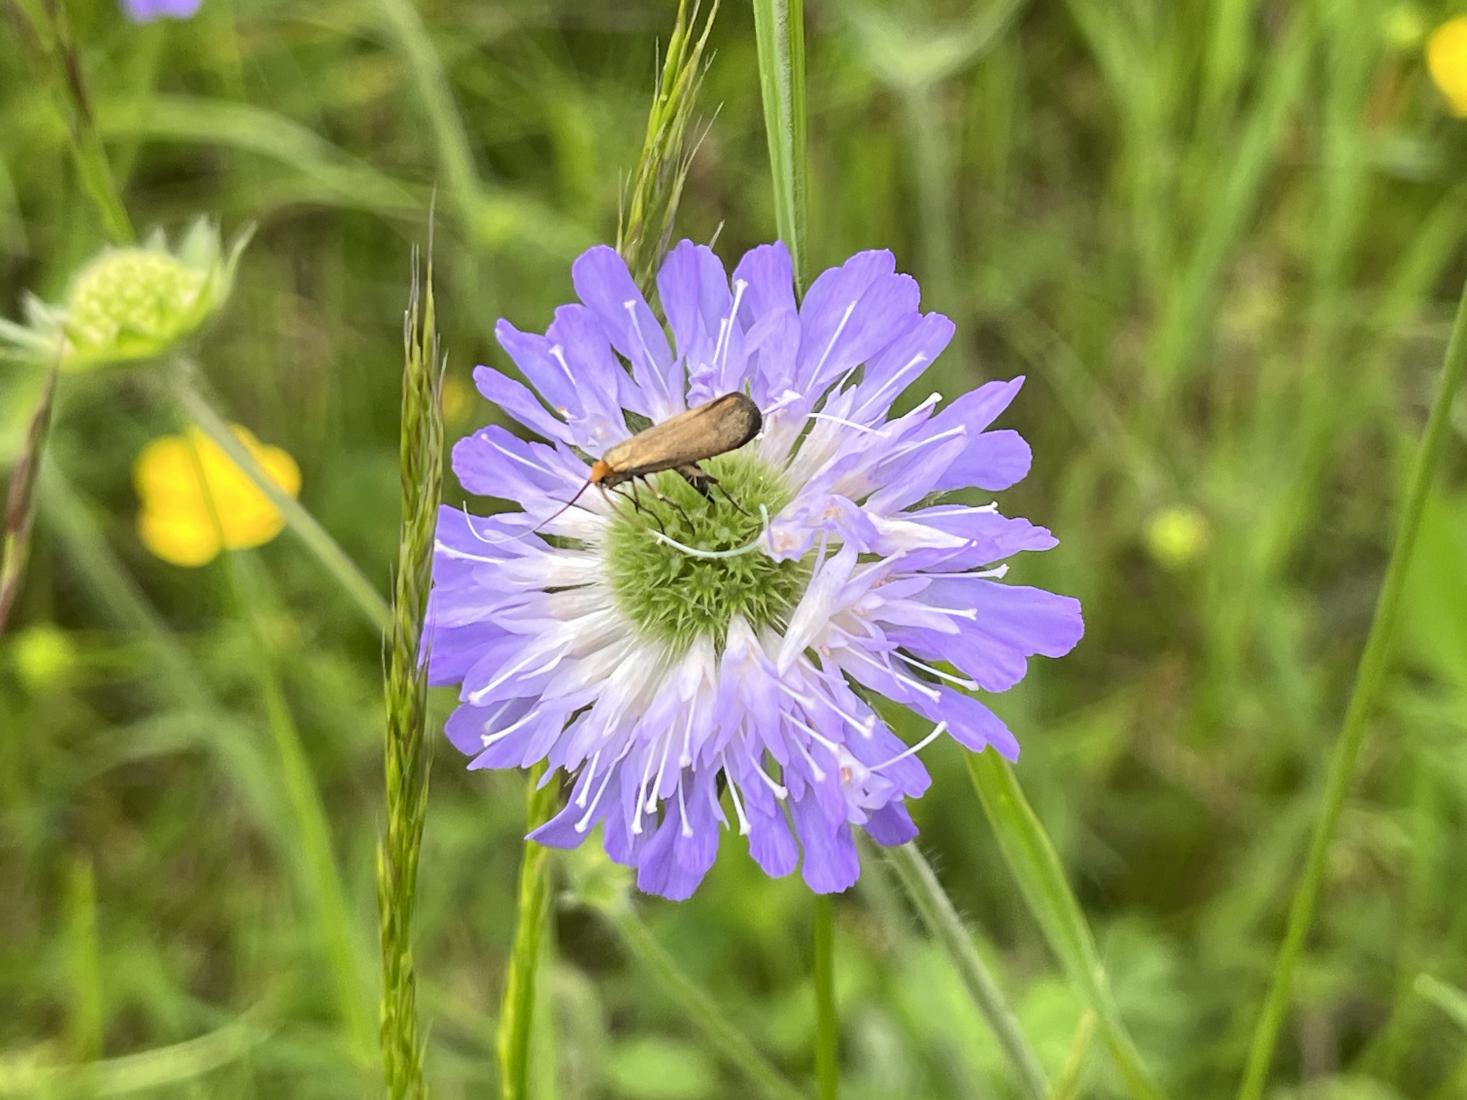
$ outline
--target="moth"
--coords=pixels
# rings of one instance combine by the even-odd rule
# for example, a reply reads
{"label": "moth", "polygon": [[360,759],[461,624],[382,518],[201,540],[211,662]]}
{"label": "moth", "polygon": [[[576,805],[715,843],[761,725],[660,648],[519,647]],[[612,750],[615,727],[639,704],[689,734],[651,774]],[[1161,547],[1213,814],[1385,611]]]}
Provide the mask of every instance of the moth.
{"label": "moth", "polygon": [[[624,484],[647,480],[651,475],[668,470],[676,471],[699,493],[710,500],[712,488],[720,484],[716,478],[698,465],[702,461],[736,450],[751,441],[762,429],[763,417],[756,403],[742,393],[730,392],[653,425],[608,449],[601,458],[593,462],[587,480],[568,501],[533,529],[532,534],[573,506],[584,491],[594,485],[604,493]],[[637,510],[643,510],[634,493],[628,496]]]}

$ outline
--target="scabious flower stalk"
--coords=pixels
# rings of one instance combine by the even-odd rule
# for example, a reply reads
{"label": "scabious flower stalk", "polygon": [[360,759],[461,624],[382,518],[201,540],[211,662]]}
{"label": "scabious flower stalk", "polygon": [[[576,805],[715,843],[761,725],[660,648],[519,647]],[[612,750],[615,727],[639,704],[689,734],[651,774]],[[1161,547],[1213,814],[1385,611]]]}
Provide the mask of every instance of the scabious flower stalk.
{"label": "scabious flower stalk", "polygon": [[[968,748],[1017,757],[1017,740],[974,692],[1004,692],[1024,677],[1030,656],[1063,656],[1083,633],[1078,602],[1040,589],[1004,583],[1007,557],[1056,545],[1049,531],[984,504],[949,501],[956,490],[1002,491],[1028,473],[1031,450],[1017,432],[989,428],[1018,392],[1023,379],[991,382],[949,401],[934,393],[899,415],[892,407],[953,338],[949,319],[919,310],[919,288],[886,251],[863,252],[821,275],[797,305],[789,254],[779,242],[750,250],[729,276],[711,249],[684,241],[671,251],[655,280],[672,343],[614,250],[591,248],[571,268],[579,303],[561,307],[544,336],[499,323],[498,339],[534,390],[489,366],[474,373],[481,394],[547,443],[527,442],[494,425],[467,437],[453,449],[454,470],[469,491],[516,502],[524,511],[477,518],[450,507],[440,510],[428,624],[430,680],[462,690],[446,732],[475,768],[525,768],[541,761],[574,782],[564,809],[530,836],[548,846],[574,847],[599,825],[610,857],[635,869],[642,891],[686,899],[711,867],[724,826],[746,836],[751,856],[772,877],[800,869],[812,891],[842,892],[859,877],[854,828],[889,846],[917,834],[905,803],[930,785],[917,751],[946,732]],[[746,447],[704,464],[723,489],[706,501],[674,474],[658,475],[659,500],[642,493],[640,506],[592,490],[553,516],[588,479],[588,461],[647,424],[731,392],[746,392],[763,412],[763,432]],[[910,746],[895,734],[873,704],[882,697],[930,722],[929,733]]]}

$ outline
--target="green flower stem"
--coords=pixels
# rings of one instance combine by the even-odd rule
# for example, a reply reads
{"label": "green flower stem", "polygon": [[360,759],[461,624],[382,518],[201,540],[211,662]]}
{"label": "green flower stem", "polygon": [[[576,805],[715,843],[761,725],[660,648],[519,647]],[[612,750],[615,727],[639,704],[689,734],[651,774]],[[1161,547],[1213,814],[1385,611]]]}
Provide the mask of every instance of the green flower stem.
{"label": "green flower stem", "polygon": [[1141,1100],[1160,1100],[1164,1095],[1142,1061],[1115,1004],[1088,925],[1068,885],[1060,859],[1008,765],[995,751],[965,754],[969,773],[1004,857],[1026,901],[1075,990],[1096,1015],[1102,1037],[1130,1095]]}
{"label": "green flower stem", "polygon": [[[502,1002],[496,1042],[501,1073],[500,1092],[503,1100],[526,1100],[529,1094],[529,1049],[535,1001],[536,979],[549,914],[548,849],[533,842],[525,841],[519,878],[516,927]],[[543,762],[532,768],[528,780],[527,803],[527,832],[550,820],[560,787],[554,781],[538,788],[545,769]]]}
{"label": "green flower stem", "polygon": [[760,81],[774,190],[776,226],[791,255],[797,289],[804,289],[807,179],[803,0],[753,0]]}
{"label": "green flower stem", "polygon": [[[367,997],[364,978],[352,936],[353,921],[347,893],[332,849],[329,822],[299,730],[292,717],[275,662],[275,652],[261,615],[261,608],[274,608],[273,594],[257,560],[248,553],[226,552],[222,555],[235,615],[247,625],[254,643],[258,684],[268,726],[278,753],[286,794],[294,820],[296,838],[301,847],[302,891],[315,911],[320,940],[333,980],[341,1021],[345,1027],[353,1060],[364,1067],[372,1057],[374,1038],[366,1012]],[[224,532],[212,495],[206,492],[202,496],[222,545]],[[203,460],[196,446],[188,448],[201,486],[207,484]]]}
{"label": "green flower stem", "polygon": [[839,1088],[838,1052],[839,1033],[835,999],[833,965],[834,943],[834,908],[832,896],[828,895],[814,895],[812,903],[813,972],[816,1008],[816,1071],[819,1100],[836,1100]]}
{"label": "green flower stem", "polygon": [[930,866],[915,844],[907,843],[887,850],[886,855],[929,931],[947,951],[974,1003],[992,1031],[996,1040],[1013,1065],[1025,1093],[1036,1100],[1043,1100],[1051,1092],[1042,1068],[996,982],[976,950],[972,938]]}
{"label": "green flower stem", "polygon": [[288,526],[358,607],[374,628],[388,635],[393,628],[393,614],[386,601],[321,524],[297,501],[281,490],[234,435],[223,418],[198,389],[192,365],[180,360],[176,365],[175,392],[178,402],[191,421],[228,456],[282,513]]}
{"label": "green flower stem", "polygon": [[1408,570],[1426,503],[1447,442],[1451,410],[1467,364],[1467,289],[1464,285],[1444,361],[1438,390],[1410,474],[1393,546],[1326,781],[1321,812],[1312,837],[1302,876],[1292,899],[1285,935],[1272,971],[1272,979],[1250,1046],[1245,1073],[1238,1094],[1239,1100],[1257,1100],[1262,1094],[1281,1027],[1288,1010],[1292,981],[1322,890],[1328,853],[1352,781],[1370,717],[1383,686],[1391,654],[1391,645]]}
{"label": "green flower stem", "polygon": [[426,815],[431,754],[425,740],[427,721],[427,669],[419,659],[431,574],[436,516],[441,491],[443,426],[440,397],[441,357],[437,333],[432,277],[431,225],[426,269],[414,258],[412,287],[405,326],[400,452],[401,519],[385,690],[387,719],[384,752],[386,827],[378,847],[377,874],[382,983],[379,1019],[379,1040],[388,1095],[397,1100],[426,1096],[423,1078],[424,1043],[417,1019],[413,935],[419,856]]}
{"label": "green flower stem", "polygon": [[711,997],[684,974],[646,925],[629,905],[619,903],[600,909],[637,963],[651,973],[669,996],[731,1067],[739,1071],[765,1100],[802,1100],[803,1094],[753,1046],[743,1031],[734,1025]]}

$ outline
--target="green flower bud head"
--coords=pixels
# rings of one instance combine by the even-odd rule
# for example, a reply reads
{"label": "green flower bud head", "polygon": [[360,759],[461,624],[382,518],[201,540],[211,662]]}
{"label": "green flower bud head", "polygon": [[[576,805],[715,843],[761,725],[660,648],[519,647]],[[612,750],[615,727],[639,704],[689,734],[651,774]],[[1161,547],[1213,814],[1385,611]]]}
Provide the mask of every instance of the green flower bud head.
{"label": "green flower bud head", "polygon": [[1206,551],[1211,540],[1211,532],[1206,519],[1199,511],[1187,506],[1174,506],[1161,510],[1150,518],[1145,531],[1146,542],[1153,558],[1165,568],[1179,570],[1187,567]]}
{"label": "green flower bud head", "polygon": [[140,246],[106,249],[87,263],[73,279],[63,305],[50,305],[33,297],[26,300],[26,325],[0,321],[0,356],[44,362],[59,356],[62,370],[79,371],[106,364],[155,358],[195,331],[224,304],[231,289],[237,262],[250,234],[244,232],[225,251],[217,227],[202,218],[194,223],[174,249],[158,231]]}

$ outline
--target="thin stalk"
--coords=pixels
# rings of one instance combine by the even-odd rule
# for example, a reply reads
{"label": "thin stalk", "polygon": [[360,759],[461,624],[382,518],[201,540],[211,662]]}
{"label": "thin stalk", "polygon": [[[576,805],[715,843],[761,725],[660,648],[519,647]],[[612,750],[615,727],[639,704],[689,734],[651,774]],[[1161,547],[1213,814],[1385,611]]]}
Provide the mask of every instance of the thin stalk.
{"label": "thin stalk", "polygon": [[[354,1060],[364,1066],[371,1057],[373,1038],[366,1012],[365,983],[353,943],[351,909],[332,847],[328,819],[298,727],[294,721],[276,668],[274,651],[260,615],[260,608],[272,604],[267,583],[253,556],[224,551],[228,591],[237,617],[245,622],[254,644],[257,681],[268,725],[280,760],[281,772],[306,873],[301,884],[315,915],[321,945],[331,972],[341,1020],[346,1029]],[[198,446],[190,446],[189,451],[203,499],[223,546],[223,529]]]}
{"label": "thin stalk", "polygon": [[23,0],[18,8],[28,20],[37,47],[44,58],[43,69],[53,69],[65,104],[62,112],[66,125],[70,148],[82,185],[97,212],[105,234],[115,244],[129,244],[136,238],[133,228],[99,134],[77,42],[71,32],[64,5],[50,0]]}
{"label": "thin stalk", "polygon": [[404,363],[400,441],[400,532],[385,686],[387,716],[384,761],[387,816],[385,835],[379,840],[377,868],[379,926],[382,972],[379,1035],[386,1087],[393,1100],[426,1096],[423,1074],[424,1044],[417,1020],[413,933],[419,855],[426,815],[431,755],[426,744],[427,710],[427,669],[419,658],[430,583],[436,518],[442,475],[441,353],[437,334],[432,277],[432,226],[425,269],[414,253],[412,287],[404,324]]}
{"label": "thin stalk", "polygon": [[759,73],[769,148],[777,232],[790,251],[797,290],[804,288],[807,178],[804,33],[803,24],[803,0],[753,0]]}
{"label": "thin stalk", "polygon": [[1312,837],[1301,879],[1292,898],[1285,936],[1274,964],[1271,983],[1250,1046],[1245,1073],[1238,1094],[1239,1100],[1257,1100],[1262,1095],[1281,1027],[1288,1010],[1293,976],[1322,891],[1328,852],[1353,778],[1370,716],[1383,687],[1406,578],[1427,500],[1447,443],[1452,406],[1467,366],[1467,289],[1464,285],[1444,361],[1439,386],[1410,474],[1393,546],[1326,781],[1322,809]]}
{"label": "thin stalk", "polygon": [[437,149],[445,184],[465,228],[474,233],[483,194],[483,186],[476,167],[468,134],[456,106],[447,76],[417,7],[411,0],[382,0],[382,9],[397,39],[418,94],[422,101]]}
{"label": "thin stalk", "polygon": [[929,864],[915,844],[908,843],[887,850],[887,859],[896,871],[905,890],[931,934],[941,943],[951,959],[973,1002],[992,1031],[999,1045],[1012,1064],[1026,1095],[1041,1100],[1050,1094],[1049,1085],[1038,1059],[1021,1030],[1013,1012],[975,947],[972,938]]}
{"label": "thin stalk", "polygon": [[282,513],[287,525],[352,600],[374,628],[386,635],[393,627],[392,611],[377,589],[361,572],[342,548],[304,506],[280,489],[233,433],[225,420],[198,388],[193,365],[180,360],[176,365],[174,395],[191,421],[227,455]]}
{"label": "thin stalk", "polygon": [[49,370],[12,471],[3,514],[0,518],[0,634],[4,633],[9,616],[19,595],[29,554],[35,510],[35,490],[41,466],[41,459],[49,429],[58,373],[58,364],[54,362]]}
{"label": "thin stalk", "polygon": [[639,965],[651,973],[672,1000],[731,1067],[741,1073],[765,1100],[802,1100],[803,1094],[753,1046],[743,1031],[734,1025],[711,997],[684,974],[646,925],[629,905],[614,905],[601,910]]}
{"label": "thin stalk", "polygon": [[1007,763],[993,751],[965,755],[967,768],[1006,861],[1031,911],[1074,988],[1096,1015],[1101,1034],[1129,1094],[1140,1100],[1160,1100],[1165,1095],[1148,1071],[1116,1007],[1091,932],[1078,903],[1070,889],[1059,856]]}
{"label": "thin stalk", "polygon": [[836,1100],[839,1089],[838,1051],[839,1030],[835,999],[833,967],[834,945],[834,904],[830,894],[814,895],[812,904],[813,973],[816,1011],[816,1043],[815,1058],[819,1100]]}
{"label": "thin stalk", "polygon": [[[500,1093],[503,1100],[526,1100],[528,1095],[529,1049],[535,1001],[536,980],[549,912],[547,849],[528,840],[523,846],[523,857],[519,877],[516,927],[503,997],[496,1042],[500,1066]],[[532,769],[528,781],[527,806],[527,832],[549,820],[557,798],[558,784],[552,782],[538,786],[545,769],[543,762]]]}

